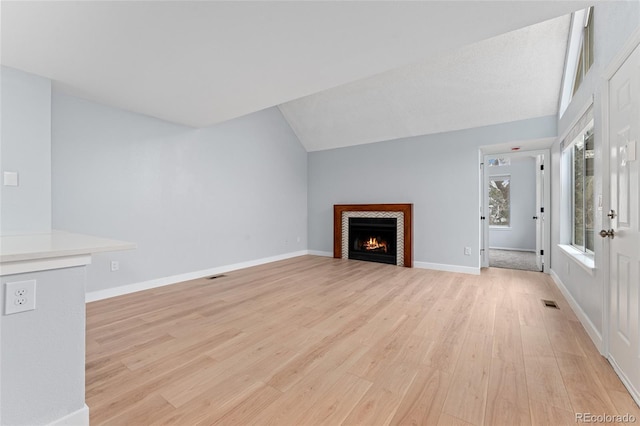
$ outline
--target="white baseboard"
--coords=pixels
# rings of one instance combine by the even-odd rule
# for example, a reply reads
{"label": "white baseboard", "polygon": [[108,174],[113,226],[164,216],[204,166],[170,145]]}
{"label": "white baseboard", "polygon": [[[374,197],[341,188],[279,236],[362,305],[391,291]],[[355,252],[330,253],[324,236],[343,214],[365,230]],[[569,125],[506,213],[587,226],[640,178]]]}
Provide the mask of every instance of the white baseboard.
{"label": "white baseboard", "polygon": [[[478,275],[480,274],[480,268],[469,267],[454,265],[440,264],[425,262],[413,261],[413,267],[421,269],[428,269],[445,271],[450,272],[454,272]],[[333,252],[323,251],[309,250],[308,254],[312,255],[329,257],[333,257]]]}
{"label": "white baseboard", "polygon": [[[132,284],[111,288],[89,292],[85,296],[85,302],[87,303],[159,287],[165,286],[177,283],[246,268],[305,255],[313,255],[327,257],[334,257],[332,252],[309,250],[302,250],[300,251],[249,261],[192,272],[170,276]],[[429,269],[478,275],[480,274],[480,268],[454,265],[440,264],[415,261],[414,268]]]}
{"label": "white baseboard", "polygon": [[425,262],[414,261],[414,267],[416,268],[438,270],[442,271],[462,273],[476,275],[480,275],[480,267],[470,267],[455,265],[441,264]]}
{"label": "white baseboard", "polygon": [[308,250],[308,254],[318,256],[329,257],[333,257],[333,253],[328,251],[322,251],[312,250]]}
{"label": "white baseboard", "polygon": [[516,248],[502,247],[489,247],[489,249],[501,250],[512,251],[520,251],[531,252],[535,253],[535,249]]}
{"label": "white baseboard", "polygon": [[580,321],[598,350],[605,357],[603,341],[601,333],[597,329],[577,302],[562,282],[560,278],[552,268],[550,271],[550,275],[558,288],[561,292]]}
{"label": "white baseboard", "polygon": [[640,406],[640,393],[627,378],[620,368],[615,360],[611,356],[607,357],[609,362],[612,366],[614,370],[621,380],[638,406]]}
{"label": "white baseboard", "polygon": [[587,316],[566,288],[559,277],[552,268],[550,274],[559,289],[569,304],[585,329],[601,355],[606,357],[636,403],[640,406],[640,393],[627,378],[614,359],[608,354],[604,353],[604,349],[603,340],[601,335]]}
{"label": "white baseboard", "polygon": [[293,252],[254,260],[197,271],[160,278],[142,282],[101,290],[94,291],[86,293],[85,298],[85,302],[91,302],[136,292],[173,284],[186,281],[246,268],[309,254],[309,250],[300,250],[302,251]]}
{"label": "white baseboard", "polygon": [[49,424],[49,426],[89,426],[89,408],[85,403],[84,407],[61,418]]}

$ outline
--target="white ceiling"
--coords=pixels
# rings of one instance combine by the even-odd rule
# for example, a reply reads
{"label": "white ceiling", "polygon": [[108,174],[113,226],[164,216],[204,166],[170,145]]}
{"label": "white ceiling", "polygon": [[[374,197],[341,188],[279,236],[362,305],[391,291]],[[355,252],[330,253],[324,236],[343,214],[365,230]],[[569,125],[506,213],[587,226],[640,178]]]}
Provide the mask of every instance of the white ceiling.
{"label": "white ceiling", "polygon": [[[542,1],[311,2],[211,2],[47,1],[41,2],[1,1],[1,64],[51,78],[56,87],[85,98],[178,123],[199,127],[207,126],[372,76],[406,65],[418,63],[399,70],[398,78],[416,78],[415,71],[425,67],[432,72],[446,65],[446,53],[485,39],[585,7],[589,1]],[[392,131],[372,134],[367,126],[370,122],[366,115],[359,122],[360,130],[354,126],[340,140],[348,145],[353,135],[364,133],[354,143],[369,142],[420,131],[412,121],[391,123]],[[396,118],[405,109],[413,117],[422,114],[414,109],[424,107],[413,97],[402,103],[403,93],[378,98],[378,110],[389,109]],[[296,125],[303,144],[310,149],[323,149],[330,132],[321,130],[322,138],[311,137],[302,125],[314,127],[299,113]],[[405,90],[415,86],[426,91],[434,82],[412,82],[407,86],[385,80],[387,86]],[[463,49],[450,57],[473,62],[473,49]],[[458,79],[476,78],[459,64],[452,64]],[[347,96],[344,101],[359,106],[371,102],[371,98]],[[444,102],[451,92],[443,85],[437,92]],[[365,80],[357,85],[365,92],[373,90]],[[283,106],[293,122],[292,104]],[[489,68],[481,71],[488,76],[499,70]],[[477,90],[483,92],[484,83],[476,81]],[[332,118],[324,115],[320,118],[332,125]],[[493,88],[487,96],[499,96]],[[390,96],[393,102],[387,106],[383,105]],[[349,94],[349,85],[339,89]],[[440,76],[447,85],[453,80]],[[313,97],[299,101],[303,106]]]}
{"label": "white ceiling", "polygon": [[483,126],[557,114],[570,19],[570,15],[557,18],[463,47],[446,54],[292,101],[279,106],[281,110],[308,151],[326,149]]}

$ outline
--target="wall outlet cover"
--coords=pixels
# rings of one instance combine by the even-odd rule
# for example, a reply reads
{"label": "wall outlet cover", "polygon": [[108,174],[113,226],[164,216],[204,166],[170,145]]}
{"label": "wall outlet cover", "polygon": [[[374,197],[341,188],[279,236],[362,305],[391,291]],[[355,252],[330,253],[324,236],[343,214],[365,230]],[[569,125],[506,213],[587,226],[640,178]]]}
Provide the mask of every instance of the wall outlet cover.
{"label": "wall outlet cover", "polygon": [[5,171],[3,174],[3,182],[4,186],[18,186],[18,174],[17,172]]}
{"label": "wall outlet cover", "polygon": [[29,280],[25,281],[9,282],[5,284],[5,310],[4,314],[8,315],[33,310],[35,310],[36,304],[36,280]]}

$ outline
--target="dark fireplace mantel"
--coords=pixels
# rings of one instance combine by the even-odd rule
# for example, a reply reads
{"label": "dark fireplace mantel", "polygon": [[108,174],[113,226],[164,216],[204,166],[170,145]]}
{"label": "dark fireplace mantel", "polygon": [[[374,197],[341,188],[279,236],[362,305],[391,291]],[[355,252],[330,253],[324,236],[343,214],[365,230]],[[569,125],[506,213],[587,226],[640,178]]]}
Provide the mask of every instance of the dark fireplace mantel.
{"label": "dark fireplace mantel", "polygon": [[380,212],[397,212],[402,213],[404,220],[404,225],[402,230],[404,237],[404,247],[398,247],[398,251],[403,250],[404,256],[404,261],[403,266],[408,267],[413,267],[412,249],[413,245],[412,230],[412,216],[413,204],[340,204],[334,206],[334,245],[333,258],[343,258],[342,245],[342,238],[343,232],[342,225],[343,213],[348,212],[361,212],[365,211]]}

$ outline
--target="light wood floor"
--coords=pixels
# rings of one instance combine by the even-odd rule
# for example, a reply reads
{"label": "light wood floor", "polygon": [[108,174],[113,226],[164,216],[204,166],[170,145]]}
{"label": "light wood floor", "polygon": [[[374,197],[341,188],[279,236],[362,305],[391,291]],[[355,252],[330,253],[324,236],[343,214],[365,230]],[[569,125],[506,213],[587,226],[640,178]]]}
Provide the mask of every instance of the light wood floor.
{"label": "light wood floor", "polygon": [[[545,425],[576,424],[575,413],[612,414],[632,413],[640,421],[640,412],[606,360],[600,354],[547,274],[491,268],[476,276],[310,256],[305,256],[230,273],[214,280],[201,279],[87,304],[87,331],[86,401],[90,408],[91,424],[165,424],[384,425],[388,424],[419,425]],[[561,310],[544,308],[541,299],[557,300]]]}

